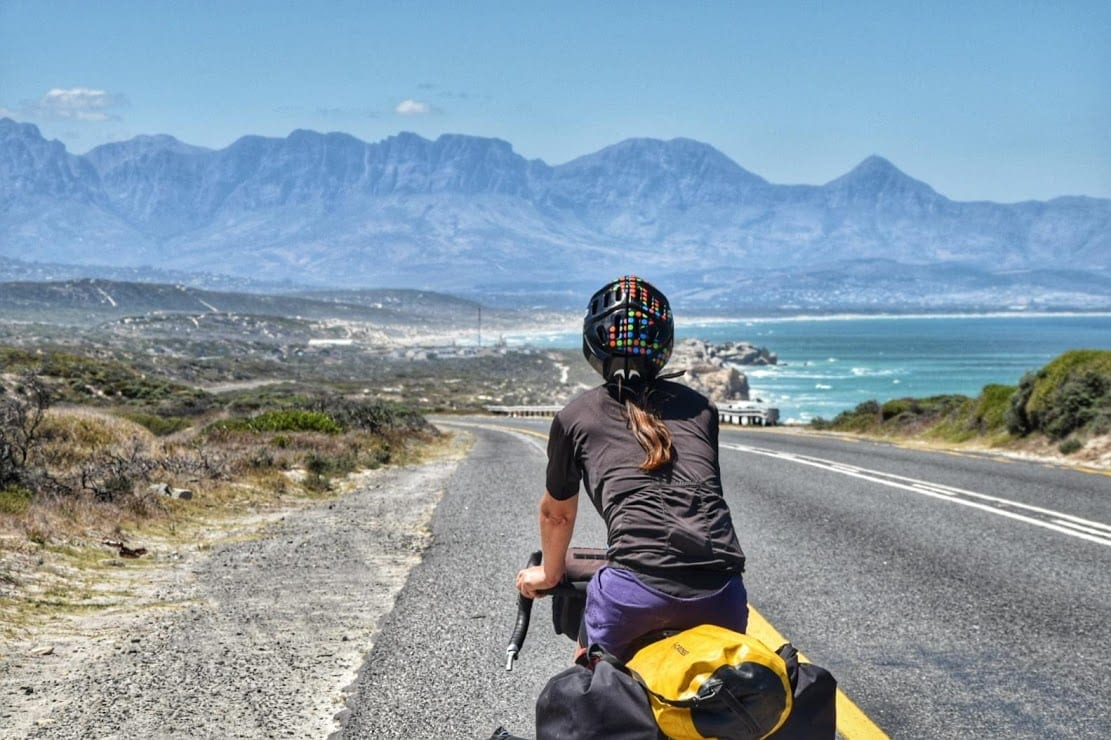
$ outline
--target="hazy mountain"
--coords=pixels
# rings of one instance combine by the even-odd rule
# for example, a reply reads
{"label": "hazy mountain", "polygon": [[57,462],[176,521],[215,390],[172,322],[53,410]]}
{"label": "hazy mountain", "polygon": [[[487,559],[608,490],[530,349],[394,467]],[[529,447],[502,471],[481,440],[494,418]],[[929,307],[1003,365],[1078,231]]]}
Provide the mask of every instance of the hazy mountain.
{"label": "hazy mountain", "polygon": [[43,282],[20,281],[0,283],[0,315],[16,320],[96,325],[119,318],[179,314],[197,316],[212,314],[298,318],[308,320],[355,321],[379,325],[412,324],[430,320],[458,319],[463,314],[467,323],[472,323],[478,304],[450,296],[415,290],[360,290],[307,292],[296,294],[274,294],[203,290],[178,284],[80,279]]}
{"label": "hazy mountain", "polygon": [[61,143],[45,141],[36,127],[0,118],[0,257],[29,262],[86,265],[90,275],[108,267],[202,272],[321,288],[418,287],[504,300],[550,303],[622,272],[637,271],[707,306],[799,304],[816,307],[965,306],[1034,305],[1111,307],[1111,200],[1076,197],[1012,204],[951,201],[876,155],[825,185],[777,185],[751,173],[709,145],[685,139],[624,141],[556,167],[521,157],[503,140],[446,134],[433,141],[406,132],[372,144],[345,134],[296,131],[284,139],[246,136],[220,151],[194,147],[167,136],[142,136],[72,156]]}

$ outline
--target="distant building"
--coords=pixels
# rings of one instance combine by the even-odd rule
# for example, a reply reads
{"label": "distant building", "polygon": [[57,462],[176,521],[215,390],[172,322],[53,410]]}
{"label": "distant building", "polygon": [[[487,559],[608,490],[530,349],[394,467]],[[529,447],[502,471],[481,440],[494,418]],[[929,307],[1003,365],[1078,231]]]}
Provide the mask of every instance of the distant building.
{"label": "distant building", "polygon": [[777,408],[763,406],[748,402],[738,402],[736,403],[727,403],[718,405],[719,418],[722,423],[741,425],[770,426],[776,425],[779,420],[779,412]]}

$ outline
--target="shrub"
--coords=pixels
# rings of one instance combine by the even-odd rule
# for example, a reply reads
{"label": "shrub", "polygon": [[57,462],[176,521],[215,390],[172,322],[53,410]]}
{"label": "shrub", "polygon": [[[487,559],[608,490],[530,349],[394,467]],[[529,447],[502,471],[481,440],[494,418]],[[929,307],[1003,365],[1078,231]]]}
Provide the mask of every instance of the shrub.
{"label": "shrub", "polygon": [[33,495],[29,489],[15,484],[10,484],[0,489],[0,514],[19,515],[25,514],[30,506]]}
{"label": "shrub", "polygon": [[332,489],[331,479],[335,474],[340,473],[343,466],[337,459],[310,452],[306,458],[305,465],[307,473],[304,484],[310,491],[321,492],[328,491]]}
{"label": "shrub", "polygon": [[1010,405],[1011,399],[1017,389],[1012,386],[993,384],[985,386],[977,400],[973,413],[975,422],[981,431],[990,431],[999,430],[1006,426],[1006,418]]}
{"label": "shrub", "polygon": [[884,421],[892,419],[906,413],[917,413],[919,409],[914,399],[910,398],[897,399],[891,400],[884,403],[881,408],[882,417]]}
{"label": "shrub", "polygon": [[1062,439],[1074,431],[1085,428],[1095,419],[1100,412],[1111,406],[1111,377],[1087,370],[1068,376],[1052,395],[1049,407],[1038,414],[1039,425],[1046,434],[1053,439]]}
{"label": "shrub", "polygon": [[211,431],[285,432],[318,432],[328,434],[338,434],[343,432],[343,427],[330,416],[318,411],[294,410],[271,410],[246,419],[240,418],[217,421],[207,429]]}
{"label": "shrub", "polygon": [[25,481],[28,466],[35,451],[43,442],[42,426],[52,399],[51,395],[37,374],[27,370],[20,378],[13,391],[0,397],[0,487]]}
{"label": "shrub", "polygon": [[1039,431],[1055,439],[1062,439],[1074,431],[1085,429],[1106,429],[1111,426],[1108,409],[1111,405],[1111,350],[1071,350],[1063,354],[1037,372],[1025,375],[1010,402],[1010,408],[1005,418],[1008,430],[1019,436]]}
{"label": "shrub", "polygon": [[1037,377],[1035,373],[1027,373],[1022,378],[1017,389],[1010,397],[1007,409],[1004,414],[1004,422],[1009,432],[1016,436],[1024,436],[1030,433],[1034,428],[1027,411],[1027,404],[1033,392]]}
{"label": "shrub", "polygon": [[404,405],[372,399],[350,399],[340,396],[326,396],[315,400],[310,404],[309,408],[329,415],[346,428],[368,432],[374,434],[407,433],[429,431],[431,428],[426,419],[417,411]]}
{"label": "shrub", "polygon": [[1111,350],[1071,350],[1064,353],[1037,372],[1037,384],[1027,404],[1027,411],[1032,414],[1037,414],[1052,406],[1052,397],[1057,389],[1066,383],[1069,377],[1087,371],[1107,377],[1111,375]]}
{"label": "shrub", "polygon": [[846,431],[866,431],[876,426],[882,418],[882,409],[879,403],[873,399],[859,404],[854,410],[841,412],[830,422],[834,429]]}
{"label": "shrub", "polygon": [[1072,438],[1062,442],[1058,445],[1058,449],[1062,454],[1069,455],[1079,450],[1085,445],[1076,438]]}

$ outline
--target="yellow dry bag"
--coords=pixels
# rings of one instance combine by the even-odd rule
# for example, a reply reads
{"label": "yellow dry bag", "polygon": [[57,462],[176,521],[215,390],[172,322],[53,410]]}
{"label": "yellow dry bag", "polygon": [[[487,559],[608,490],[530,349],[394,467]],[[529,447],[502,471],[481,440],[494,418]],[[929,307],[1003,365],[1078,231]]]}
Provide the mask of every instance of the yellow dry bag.
{"label": "yellow dry bag", "polygon": [[793,693],[784,659],[754,637],[714,625],[701,625],[661,639],[642,648],[625,664],[630,674],[647,690],[654,715],[662,732],[674,739],[720,738],[724,739],[763,738],[777,730],[786,720],[792,709]]}

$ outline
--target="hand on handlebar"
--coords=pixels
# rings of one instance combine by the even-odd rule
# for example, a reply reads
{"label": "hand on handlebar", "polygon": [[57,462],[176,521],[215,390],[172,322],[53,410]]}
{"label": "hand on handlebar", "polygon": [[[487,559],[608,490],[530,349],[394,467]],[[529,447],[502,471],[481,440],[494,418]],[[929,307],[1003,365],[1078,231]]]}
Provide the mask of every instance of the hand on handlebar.
{"label": "hand on handlebar", "polygon": [[527,598],[534,599],[546,595],[546,591],[550,590],[559,583],[559,579],[550,580],[541,564],[523,569],[516,576],[516,587],[521,594]]}

